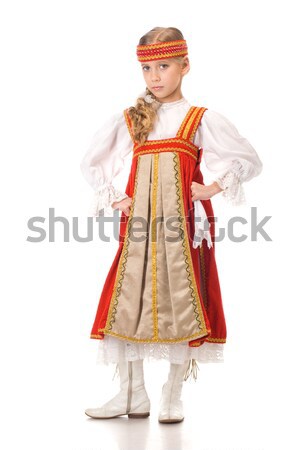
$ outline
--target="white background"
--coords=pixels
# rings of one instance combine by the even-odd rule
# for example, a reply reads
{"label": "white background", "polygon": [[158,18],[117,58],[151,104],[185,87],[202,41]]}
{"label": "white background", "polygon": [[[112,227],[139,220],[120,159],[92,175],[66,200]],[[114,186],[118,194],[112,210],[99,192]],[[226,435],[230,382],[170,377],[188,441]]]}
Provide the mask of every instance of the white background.
{"label": "white background", "polygon": [[[297,429],[299,418],[298,362],[299,296],[298,192],[299,130],[299,22],[294,1],[150,1],[109,2],[91,1],[11,1],[1,2],[0,21],[1,60],[1,292],[1,430],[2,448],[101,450],[181,449],[226,450],[297,449],[300,444]],[[264,163],[263,173],[244,186],[248,203],[242,207],[229,207],[219,195],[213,198],[214,211],[222,227],[233,214],[250,219],[250,207],[257,207],[258,217],[272,216],[265,229],[273,240],[267,243],[262,237],[237,244],[227,239],[217,244],[216,253],[228,330],[224,364],[201,365],[197,383],[185,383],[183,390],[185,420],[179,425],[162,426],[157,423],[158,401],[168,368],[167,361],[145,363],[145,376],[152,406],[150,419],[136,422],[125,417],[106,421],[88,419],[83,409],[102,404],[118,391],[119,378],[112,379],[114,367],[100,367],[96,362],[98,341],[89,338],[102,286],[117,248],[117,241],[80,243],[72,237],[72,219],[78,217],[83,235],[92,191],[80,172],[80,163],[94,133],[112,114],[132,105],[144,86],[141,70],[134,53],[140,36],[155,26],[174,26],[180,28],[188,42],[191,70],[183,82],[183,95],[194,105],[207,107],[224,114],[252,144]],[[64,216],[70,224],[70,242],[63,242],[62,225],[56,224],[56,242],[48,242],[49,208],[55,208],[56,216]],[[28,230],[27,223],[32,216],[44,216],[47,238],[41,243],[27,242],[27,235],[37,236]],[[250,233],[250,224],[237,227],[237,233]],[[209,174],[205,176],[206,185],[211,181]],[[126,184],[126,170],[121,179]]]}

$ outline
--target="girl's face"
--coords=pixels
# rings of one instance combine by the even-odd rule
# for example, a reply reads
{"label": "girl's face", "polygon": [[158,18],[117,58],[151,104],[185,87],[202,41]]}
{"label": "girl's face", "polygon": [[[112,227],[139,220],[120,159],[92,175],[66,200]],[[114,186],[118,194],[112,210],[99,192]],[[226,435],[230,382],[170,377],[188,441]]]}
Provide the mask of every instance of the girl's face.
{"label": "girl's face", "polygon": [[171,58],[168,58],[164,60],[150,61],[141,63],[144,79],[148,88],[160,102],[169,102],[178,100],[182,97],[181,86],[182,78],[190,69],[188,57],[186,55],[182,65]]}

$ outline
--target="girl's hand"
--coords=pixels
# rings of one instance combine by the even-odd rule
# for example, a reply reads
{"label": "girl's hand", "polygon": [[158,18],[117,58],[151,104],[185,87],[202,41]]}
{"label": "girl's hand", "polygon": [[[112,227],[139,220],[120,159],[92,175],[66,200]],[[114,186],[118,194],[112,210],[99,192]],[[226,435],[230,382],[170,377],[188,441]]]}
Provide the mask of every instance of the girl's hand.
{"label": "girl's hand", "polygon": [[207,200],[219,192],[223,191],[222,190],[219,186],[217,182],[213,182],[212,184],[206,186],[201,184],[194,181],[191,183],[191,187],[192,201],[201,200]]}
{"label": "girl's hand", "polygon": [[118,202],[113,202],[113,204],[111,205],[113,209],[119,209],[124,212],[128,217],[130,213],[130,207],[132,202],[132,198],[128,197]]}

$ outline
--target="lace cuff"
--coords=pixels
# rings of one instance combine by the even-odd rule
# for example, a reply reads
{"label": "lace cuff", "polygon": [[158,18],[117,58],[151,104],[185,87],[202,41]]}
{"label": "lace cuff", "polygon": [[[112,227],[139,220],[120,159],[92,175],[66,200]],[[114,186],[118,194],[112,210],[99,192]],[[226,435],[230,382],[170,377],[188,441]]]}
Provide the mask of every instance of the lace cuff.
{"label": "lace cuff", "polygon": [[222,189],[223,189],[222,194],[223,198],[229,203],[234,206],[245,204],[246,202],[244,190],[242,184],[241,178],[244,174],[244,169],[241,163],[237,160],[234,160],[232,166],[229,171],[227,171],[224,175],[220,177],[215,180]]}
{"label": "lace cuff", "polygon": [[203,239],[207,240],[208,249],[212,247],[212,243],[211,236],[209,229],[210,225],[209,221],[208,221],[206,213],[202,203],[199,199],[194,202],[195,229],[193,244],[193,248],[201,247]]}
{"label": "lace cuff", "polygon": [[113,215],[114,208],[111,206],[113,202],[121,201],[123,199],[129,197],[125,193],[118,190],[111,184],[107,184],[100,187],[94,194],[94,198],[91,205],[90,210],[90,214],[95,217],[102,215]]}

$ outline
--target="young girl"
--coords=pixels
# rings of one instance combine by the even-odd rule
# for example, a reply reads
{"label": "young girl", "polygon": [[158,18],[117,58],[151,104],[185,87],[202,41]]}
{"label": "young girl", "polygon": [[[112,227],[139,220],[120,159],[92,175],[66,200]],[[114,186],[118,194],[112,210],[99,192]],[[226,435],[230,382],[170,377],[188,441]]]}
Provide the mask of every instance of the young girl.
{"label": "young girl", "polygon": [[[112,116],[96,134],[81,164],[83,175],[95,190],[94,215],[111,214],[115,208],[121,211],[118,249],[104,284],[90,338],[99,339],[98,363],[117,363],[120,376],[120,392],[103,406],[85,411],[88,416],[95,418],[110,418],[125,415],[129,417],[148,417],[150,413],[150,401],[145,388],[143,366],[144,358],[166,358],[170,364],[168,379],[163,386],[158,420],[162,423],[180,422],[184,418],[181,398],[182,382],[192,374],[196,380],[197,362],[223,362],[223,347],[226,341],[226,327],[215,257],[215,239],[214,216],[210,198],[219,193],[232,204],[242,204],[245,200],[242,183],[258,175],[262,169],[262,164],[256,152],[247,140],[240,135],[234,125],[222,115],[202,106],[192,106],[182,94],[181,88],[182,80],[189,70],[187,43],[179,29],[156,27],[142,37],[137,47],[137,54],[147,89],[137,100],[136,105]],[[125,192],[118,191],[113,185],[113,179],[123,170],[125,158],[132,152],[131,169]],[[204,184],[200,166],[202,155],[208,170],[214,174],[214,181],[208,185]]]}

